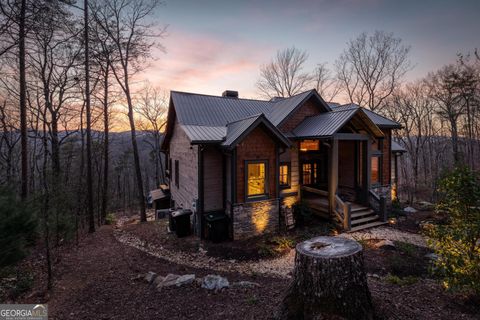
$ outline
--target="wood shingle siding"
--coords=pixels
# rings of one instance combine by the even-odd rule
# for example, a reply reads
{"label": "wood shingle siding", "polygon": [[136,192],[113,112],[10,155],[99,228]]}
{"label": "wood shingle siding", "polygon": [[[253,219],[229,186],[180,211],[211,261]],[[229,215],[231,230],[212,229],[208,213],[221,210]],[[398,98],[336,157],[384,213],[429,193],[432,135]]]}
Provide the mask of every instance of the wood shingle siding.
{"label": "wood shingle siding", "polygon": [[297,111],[288,118],[280,126],[280,130],[283,132],[289,132],[296,128],[306,117],[316,115],[322,112],[312,99],[310,99],[297,109]]}
{"label": "wood shingle siding", "polygon": [[[171,197],[177,207],[182,207],[186,209],[192,209],[192,204],[198,197],[198,146],[191,146],[189,139],[179,124],[176,122],[170,145],[170,157],[173,161],[174,164],[177,159],[179,162],[179,187],[175,186],[176,185],[171,186]],[[173,168],[175,173],[175,168]]]}

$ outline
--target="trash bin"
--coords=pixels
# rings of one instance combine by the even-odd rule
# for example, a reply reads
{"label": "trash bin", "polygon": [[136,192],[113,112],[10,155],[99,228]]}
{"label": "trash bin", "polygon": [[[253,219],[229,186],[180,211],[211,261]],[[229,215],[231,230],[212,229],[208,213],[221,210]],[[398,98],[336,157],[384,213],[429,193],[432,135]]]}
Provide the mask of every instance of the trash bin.
{"label": "trash bin", "polygon": [[169,212],[168,217],[169,221],[168,226],[169,232],[175,232],[175,222],[173,218],[173,213],[177,210],[173,209],[169,209]]}
{"label": "trash bin", "polygon": [[207,239],[208,239],[214,242],[220,242],[228,239],[229,230],[228,227],[228,217],[222,212],[218,212],[214,213],[210,213],[205,216],[206,225],[207,233]]}
{"label": "trash bin", "polygon": [[190,217],[192,213],[192,211],[187,209],[180,209],[172,213],[173,222],[175,230],[177,237],[183,237],[187,236],[191,234],[191,228]]}

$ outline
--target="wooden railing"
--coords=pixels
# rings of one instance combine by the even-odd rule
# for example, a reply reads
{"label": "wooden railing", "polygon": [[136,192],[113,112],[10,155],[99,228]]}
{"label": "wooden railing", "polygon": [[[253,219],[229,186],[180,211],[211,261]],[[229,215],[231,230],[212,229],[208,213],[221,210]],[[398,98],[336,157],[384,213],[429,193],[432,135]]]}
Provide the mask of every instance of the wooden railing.
{"label": "wooden railing", "polygon": [[347,231],[351,229],[351,207],[350,203],[345,202],[337,195],[335,195],[334,213],[335,213],[338,220],[344,230]]}
{"label": "wooden railing", "polygon": [[301,189],[302,191],[306,191],[307,192],[313,193],[327,197],[328,197],[328,192],[323,190],[318,189],[306,186],[302,186]]}
{"label": "wooden railing", "polygon": [[388,217],[387,218],[386,202],[386,198],[385,196],[381,196],[376,193],[372,190],[369,190],[369,198],[368,196],[370,206],[372,207],[375,212],[379,215],[380,219],[384,222],[386,222]]}

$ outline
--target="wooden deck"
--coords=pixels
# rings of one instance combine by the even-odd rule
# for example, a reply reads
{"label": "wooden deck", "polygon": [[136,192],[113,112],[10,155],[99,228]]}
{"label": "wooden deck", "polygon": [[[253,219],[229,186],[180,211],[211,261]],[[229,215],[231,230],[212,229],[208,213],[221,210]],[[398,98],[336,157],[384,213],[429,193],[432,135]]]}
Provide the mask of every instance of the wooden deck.
{"label": "wooden deck", "polygon": [[[346,202],[350,207],[350,222],[351,228],[344,230],[351,232],[360,230],[384,224],[385,222],[380,221],[380,217],[372,208],[353,202]],[[313,214],[320,216],[327,219],[332,219],[329,212],[329,208],[328,193],[322,190],[318,190],[307,187],[303,187],[302,201],[311,209]],[[337,220],[337,217],[333,218]]]}

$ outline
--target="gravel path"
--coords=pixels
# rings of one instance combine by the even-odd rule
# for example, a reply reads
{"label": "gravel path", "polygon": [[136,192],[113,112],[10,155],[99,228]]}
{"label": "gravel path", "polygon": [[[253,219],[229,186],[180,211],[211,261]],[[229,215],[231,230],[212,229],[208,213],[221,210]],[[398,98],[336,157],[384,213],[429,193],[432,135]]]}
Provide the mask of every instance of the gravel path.
{"label": "gravel path", "polygon": [[[117,240],[122,243],[138,249],[153,256],[181,265],[198,268],[208,268],[220,272],[235,272],[250,275],[261,275],[286,279],[290,278],[294,267],[295,250],[292,249],[288,254],[276,259],[267,259],[256,262],[243,262],[206,256],[206,252],[188,253],[170,250],[153,244],[147,243],[131,233],[121,229],[117,228],[114,233]],[[385,239],[410,243],[422,247],[427,247],[424,238],[420,235],[401,231],[387,227],[378,227],[352,233],[343,233],[338,236],[358,240],[374,239],[381,240]],[[121,227],[123,221],[119,219],[117,227]]]}
{"label": "gravel path", "polygon": [[350,233],[343,233],[338,236],[358,240],[382,240],[387,239],[392,241],[396,241],[408,243],[418,246],[423,247],[427,247],[425,239],[422,235],[401,231],[393,228],[381,226],[381,227],[372,228]]}

